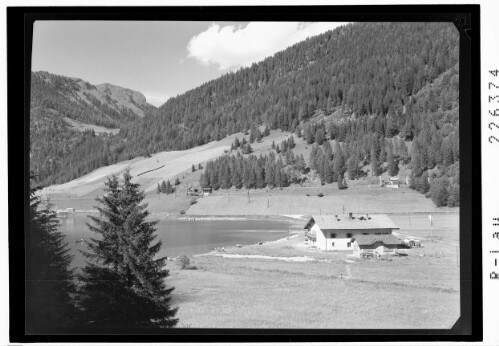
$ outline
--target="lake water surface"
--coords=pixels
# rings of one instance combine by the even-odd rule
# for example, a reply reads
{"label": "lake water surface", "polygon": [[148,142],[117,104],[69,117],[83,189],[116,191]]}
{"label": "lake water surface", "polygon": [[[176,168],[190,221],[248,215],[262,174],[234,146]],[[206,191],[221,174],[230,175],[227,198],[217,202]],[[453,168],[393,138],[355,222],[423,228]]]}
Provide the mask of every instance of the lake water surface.
{"label": "lake water surface", "polygon": [[[261,241],[270,241],[285,237],[293,226],[292,222],[285,221],[263,220],[199,220],[193,221],[177,220],[158,217],[160,221],[156,226],[158,239],[162,240],[162,248],[158,256],[174,257],[183,254],[190,255],[208,252],[217,247],[233,246],[237,244],[247,245],[257,243]],[[85,215],[77,215],[70,217],[61,218],[61,230],[66,236],[66,240],[71,248],[71,253],[74,257],[74,266],[83,266],[84,260],[79,250],[86,250],[84,242],[75,242],[81,239],[86,240],[97,235],[89,230],[86,224],[90,219]]]}

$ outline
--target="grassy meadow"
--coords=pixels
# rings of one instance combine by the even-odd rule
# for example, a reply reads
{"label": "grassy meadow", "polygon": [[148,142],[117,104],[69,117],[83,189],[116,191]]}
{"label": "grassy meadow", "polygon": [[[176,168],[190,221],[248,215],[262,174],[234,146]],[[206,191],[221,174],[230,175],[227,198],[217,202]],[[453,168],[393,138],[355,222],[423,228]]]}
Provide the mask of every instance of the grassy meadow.
{"label": "grassy meadow", "polygon": [[[226,253],[244,255],[239,258],[225,258],[219,253],[192,257],[196,270],[180,270],[173,261],[168,264],[172,276],[168,279],[168,283],[176,287],[173,296],[173,304],[178,304],[181,327],[219,328],[407,328],[451,328],[459,316],[459,269],[455,245],[445,241],[459,237],[449,231],[441,242],[423,241],[425,247],[403,250],[408,256],[396,256],[381,260],[361,260],[341,252],[325,252],[310,248],[303,243],[304,237],[300,230],[293,235],[280,241],[226,249]],[[458,214],[446,215],[440,221],[440,214],[434,218],[445,227],[458,219]],[[286,257],[302,256],[315,259],[308,262],[279,261],[279,256]],[[265,255],[277,258],[273,259],[244,258],[245,255]],[[404,227],[404,232],[412,234],[413,229]]]}

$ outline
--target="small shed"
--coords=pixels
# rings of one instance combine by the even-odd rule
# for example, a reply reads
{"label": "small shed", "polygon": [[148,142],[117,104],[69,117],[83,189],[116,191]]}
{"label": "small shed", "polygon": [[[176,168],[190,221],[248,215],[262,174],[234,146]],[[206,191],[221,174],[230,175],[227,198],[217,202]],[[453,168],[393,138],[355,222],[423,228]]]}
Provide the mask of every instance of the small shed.
{"label": "small shed", "polygon": [[353,246],[354,254],[358,256],[365,254],[381,255],[394,254],[397,249],[406,248],[405,244],[398,238],[392,234],[386,234],[376,235],[370,234],[368,235],[358,235],[354,236],[353,241]]}
{"label": "small shed", "polygon": [[399,178],[397,177],[390,177],[389,180],[388,185],[387,183],[386,187],[393,188],[399,188],[400,184]]}
{"label": "small shed", "polygon": [[187,195],[190,196],[199,196],[200,194],[200,189],[196,187],[189,187],[187,191]]}

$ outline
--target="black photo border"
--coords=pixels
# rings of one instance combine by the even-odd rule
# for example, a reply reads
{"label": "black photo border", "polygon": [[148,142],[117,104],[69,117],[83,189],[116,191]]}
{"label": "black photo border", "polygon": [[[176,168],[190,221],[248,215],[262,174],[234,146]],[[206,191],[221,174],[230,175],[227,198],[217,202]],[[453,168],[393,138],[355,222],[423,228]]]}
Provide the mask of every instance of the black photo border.
{"label": "black photo border", "polygon": [[[8,186],[10,325],[10,342],[240,342],[266,341],[272,342],[401,341],[480,341],[483,337],[482,291],[481,200],[480,101],[480,5],[363,5],[359,6],[243,6],[227,7],[223,6],[161,7],[7,7],[7,34]],[[160,335],[26,335],[24,328],[24,289],[25,239],[29,201],[29,122],[31,55],[33,32],[33,23],[37,20],[113,20],[238,21],[330,21],[353,22],[453,22],[460,33],[459,91],[460,121],[460,194],[461,198],[460,217],[460,282],[461,316],[452,329],[350,329],[176,329],[167,330]],[[19,186],[24,186],[22,195]]]}

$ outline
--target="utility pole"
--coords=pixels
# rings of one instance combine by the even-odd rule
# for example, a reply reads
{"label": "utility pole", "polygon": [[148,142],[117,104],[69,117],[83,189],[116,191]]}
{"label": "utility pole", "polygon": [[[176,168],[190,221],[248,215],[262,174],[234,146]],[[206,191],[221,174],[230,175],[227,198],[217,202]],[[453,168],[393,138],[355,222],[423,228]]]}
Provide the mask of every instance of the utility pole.
{"label": "utility pole", "polygon": [[248,204],[250,203],[250,195],[249,190],[247,190]]}
{"label": "utility pole", "polygon": [[430,238],[433,242],[433,227],[432,216],[433,215],[429,214],[430,225],[431,233]]}

